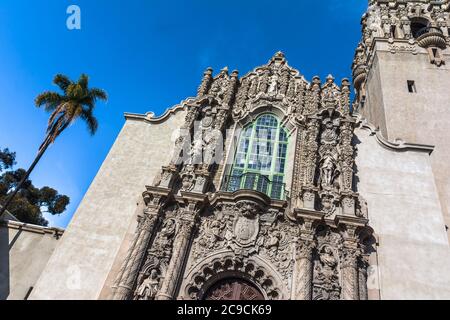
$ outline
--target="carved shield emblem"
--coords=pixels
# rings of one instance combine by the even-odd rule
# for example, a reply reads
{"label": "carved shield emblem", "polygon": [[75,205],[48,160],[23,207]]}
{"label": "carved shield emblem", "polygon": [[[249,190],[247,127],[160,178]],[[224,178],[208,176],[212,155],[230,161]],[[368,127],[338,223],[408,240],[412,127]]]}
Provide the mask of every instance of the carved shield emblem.
{"label": "carved shield emblem", "polygon": [[253,218],[248,218],[243,216],[239,216],[235,222],[234,230],[235,240],[239,245],[244,246],[252,245],[255,243],[259,230],[259,223],[257,217]]}

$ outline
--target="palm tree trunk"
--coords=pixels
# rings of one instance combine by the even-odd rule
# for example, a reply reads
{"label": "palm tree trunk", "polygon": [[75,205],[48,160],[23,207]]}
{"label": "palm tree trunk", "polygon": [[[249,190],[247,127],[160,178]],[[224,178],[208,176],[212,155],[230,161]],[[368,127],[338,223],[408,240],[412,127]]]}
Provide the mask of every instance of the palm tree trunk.
{"label": "palm tree trunk", "polygon": [[23,178],[21,180],[12,193],[8,195],[5,202],[1,208],[0,209],[0,218],[2,217],[7,208],[11,203],[14,198],[27,180],[37,164],[51,143],[50,134],[47,134],[43,144],[41,146],[36,157]]}

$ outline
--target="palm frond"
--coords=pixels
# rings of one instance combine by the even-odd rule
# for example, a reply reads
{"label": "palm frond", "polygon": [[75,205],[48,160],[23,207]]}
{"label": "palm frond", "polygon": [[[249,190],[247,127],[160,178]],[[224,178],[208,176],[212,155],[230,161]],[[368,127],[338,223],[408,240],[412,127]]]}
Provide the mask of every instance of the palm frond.
{"label": "palm frond", "polygon": [[96,132],[98,128],[98,122],[91,110],[87,110],[89,111],[86,111],[81,114],[81,118],[86,122],[88,129],[91,135],[94,135]]}
{"label": "palm frond", "polygon": [[68,99],[73,101],[82,99],[85,95],[85,91],[80,84],[76,83],[69,86],[66,93]]}
{"label": "palm frond", "polygon": [[87,90],[88,89],[89,77],[85,74],[81,74],[81,75],[77,83],[80,85],[83,90]]}
{"label": "palm frond", "polygon": [[57,93],[55,92],[47,91],[38,95],[35,99],[35,105],[38,107],[44,106],[45,110],[49,112],[54,110],[58,105],[64,102],[64,97]]}
{"label": "palm frond", "polygon": [[94,102],[99,99],[100,100],[107,101],[108,99],[108,95],[106,91],[102,89],[97,88],[93,88],[89,90],[89,95],[93,100]]}
{"label": "palm frond", "polygon": [[67,76],[61,74],[57,74],[54,79],[53,82],[55,84],[59,87],[65,92],[72,82]]}

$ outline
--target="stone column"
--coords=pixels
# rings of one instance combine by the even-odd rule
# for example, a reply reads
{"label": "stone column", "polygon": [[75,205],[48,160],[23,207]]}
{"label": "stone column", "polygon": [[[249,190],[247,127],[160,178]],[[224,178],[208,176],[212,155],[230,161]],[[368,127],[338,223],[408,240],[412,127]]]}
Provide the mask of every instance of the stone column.
{"label": "stone column", "polygon": [[368,300],[367,276],[367,270],[369,265],[367,256],[362,256],[360,260],[358,262],[358,270],[359,290],[359,299],[362,300]]}
{"label": "stone column", "polygon": [[313,250],[315,246],[314,242],[310,241],[306,241],[301,243],[297,251],[295,273],[296,271],[295,285],[294,300],[312,300],[313,262]]}
{"label": "stone column", "polygon": [[188,251],[188,248],[195,224],[193,219],[191,220],[181,219],[179,228],[173,246],[173,252],[167,269],[165,278],[164,278],[159,291],[154,300],[173,300],[174,298],[176,286],[183,270],[184,265],[184,261]]}
{"label": "stone column", "polygon": [[[127,300],[131,298],[131,294],[137,277],[140,266],[145,256],[145,254],[154,231],[158,216],[160,205],[152,205],[145,211],[144,215],[138,217],[138,226],[132,243],[124,260],[115,282],[115,288],[112,300]],[[155,199],[158,204],[160,199]]]}
{"label": "stone column", "polygon": [[357,263],[358,261],[358,250],[355,248],[344,248],[343,251],[341,263],[342,281],[342,293],[341,300],[359,300],[359,290],[358,267]]}

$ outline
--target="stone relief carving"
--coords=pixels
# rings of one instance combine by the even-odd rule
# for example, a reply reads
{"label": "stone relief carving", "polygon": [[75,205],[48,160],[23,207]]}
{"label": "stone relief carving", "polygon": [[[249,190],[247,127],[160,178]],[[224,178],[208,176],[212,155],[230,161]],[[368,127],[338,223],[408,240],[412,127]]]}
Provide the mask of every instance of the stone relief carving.
{"label": "stone relief carving", "polygon": [[139,300],[147,300],[154,299],[159,289],[160,280],[166,276],[167,269],[171,256],[172,256],[173,244],[177,230],[177,221],[173,218],[168,218],[161,226],[159,231],[148,251],[147,257],[137,281],[137,289],[134,295],[134,299]]}
{"label": "stone relief carving", "polygon": [[285,282],[287,287],[292,273],[294,263],[293,254],[295,249],[294,245],[296,238],[298,235],[298,227],[288,222],[283,220],[279,220],[270,226],[263,226],[263,229],[260,235],[260,243],[261,245],[259,253],[262,257],[266,259],[275,266]]}
{"label": "stone relief carving", "polygon": [[188,278],[184,290],[185,294],[183,298],[195,300],[201,299],[208,287],[206,285],[214,276],[230,272],[234,274],[242,274],[243,277],[247,277],[259,286],[269,300],[274,300],[287,299],[286,290],[284,286],[276,276],[274,276],[272,271],[268,269],[261,260],[257,258],[242,259],[227,252],[219,255],[213,256],[205,260],[202,264],[195,267],[195,269],[188,272]]}
{"label": "stone relief carving", "polygon": [[149,276],[144,279],[141,285],[140,285],[136,291],[135,295],[135,299],[138,300],[154,300],[159,289],[159,277],[158,270],[154,269],[152,269]]}
{"label": "stone relief carving", "polygon": [[314,269],[314,274],[313,287],[314,285],[313,296],[313,300],[339,300],[341,288],[339,282],[339,272],[337,255],[331,247],[325,244],[320,250],[318,254],[318,258],[316,261]]}
{"label": "stone relief carving", "polygon": [[314,260],[313,277],[313,300],[339,300],[341,297],[341,286],[339,253],[342,249],[343,241],[341,236],[335,229],[334,231],[329,228],[326,228],[318,232],[317,239],[317,249]]}

